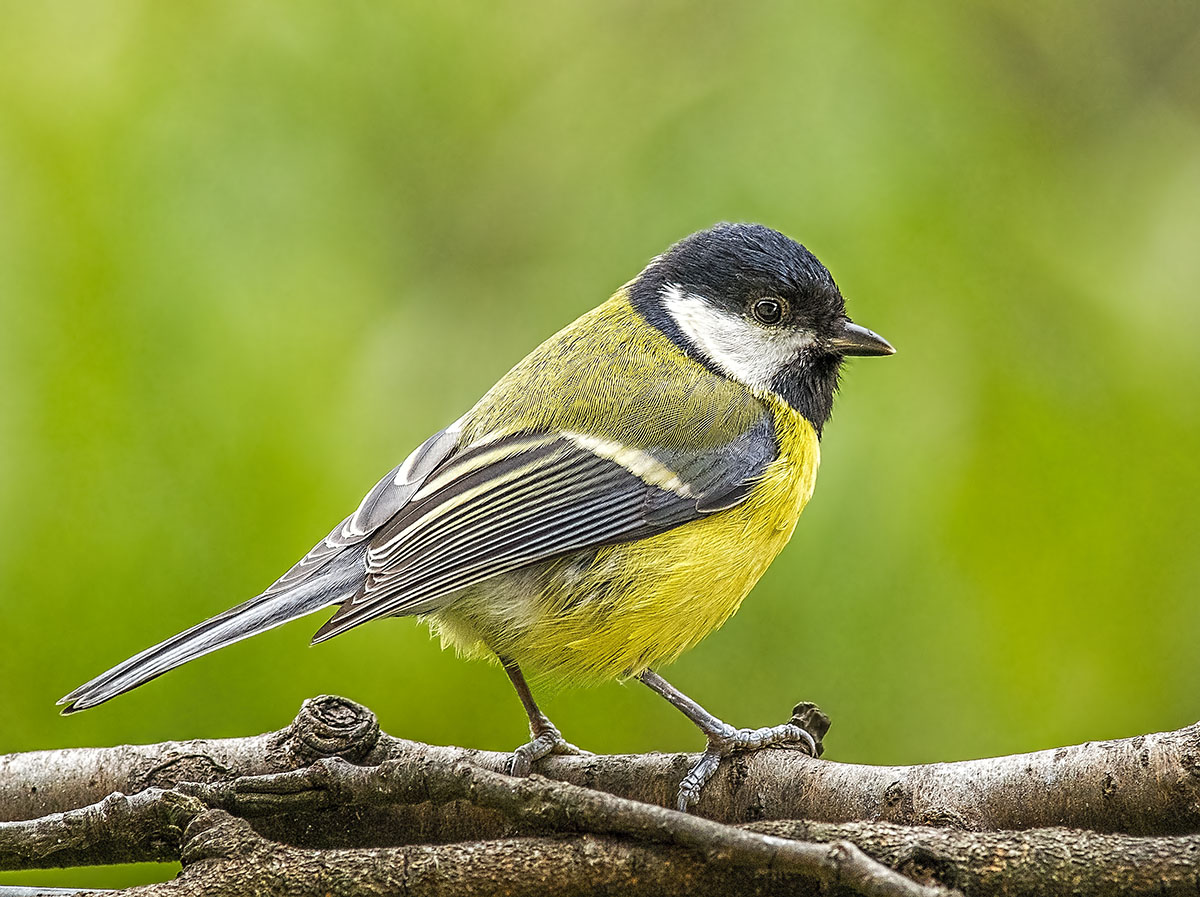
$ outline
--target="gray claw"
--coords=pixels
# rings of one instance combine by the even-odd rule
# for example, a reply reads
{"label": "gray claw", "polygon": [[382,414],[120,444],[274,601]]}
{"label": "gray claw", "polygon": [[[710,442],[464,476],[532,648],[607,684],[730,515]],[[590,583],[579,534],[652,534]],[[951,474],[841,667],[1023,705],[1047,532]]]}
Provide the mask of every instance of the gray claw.
{"label": "gray claw", "polygon": [[705,751],[700,760],[695,763],[681,781],[677,794],[677,809],[682,812],[688,812],[690,808],[698,802],[701,790],[714,774],[718,768],[723,755],[711,746]]}
{"label": "gray claw", "polygon": [[677,797],[677,808],[684,813],[698,802],[702,789],[716,772],[722,759],[739,752],[751,752],[770,747],[781,747],[794,746],[804,750],[814,757],[818,756],[817,746],[813,737],[808,731],[792,723],[757,729],[737,729],[727,726],[719,733],[709,735],[707,749],[681,781]]}
{"label": "gray claw", "polygon": [[590,752],[585,751],[566,741],[552,724],[539,733],[530,733],[534,735],[532,740],[514,750],[509,773],[516,777],[525,777],[529,775],[533,764],[551,754],[570,755],[582,755],[591,756]]}

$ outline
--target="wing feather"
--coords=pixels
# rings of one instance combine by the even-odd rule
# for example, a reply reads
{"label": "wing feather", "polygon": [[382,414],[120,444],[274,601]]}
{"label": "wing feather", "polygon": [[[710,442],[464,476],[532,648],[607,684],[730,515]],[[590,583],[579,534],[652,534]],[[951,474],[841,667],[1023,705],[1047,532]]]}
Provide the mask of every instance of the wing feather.
{"label": "wing feather", "polygon": [[[534,517],[545,522],[547,526],[564,525],[569,522],[567,516],[554,514],[554,505],[546,501],[556,489],[568,489],[579,484],[582,480],[576,479],[541,484],[525,493],[516,495],[490,510],[486,507],[477,508],[463,520],[448,520],[444,529],[438,529],[412,545],[411,550],[395,569],[395,576],[416,576],[431,568],[436,568],[458,558],[464,559],[487,550],[500,536],[512,534],[523,520]],[[578,498],[583,499],[586,494],[580,491]]]}
{"label": "wing feather", "polygon": [[[527,453],[534,457],[508,459],[485,468],[478,468],[452,481],[441,490],[411,503],[393,518],[372,540],[372,555],[377,566],[384,566],[400,555],[410,555],[419,540],[440,536],[444,532],[436,527],[464,520],[468,516],[492,512],[497,505],[523,505],[527,500],[524,494],[537,485],[532,476],[540,471],[552,483],[557,476],[570,476],[572,472],[569,460],[535,449]],[[479,501],[486,494],[488,502]]]}
{"label": "wing feather", "polygon": [[459,570],[473,570],[482,564],[500,561],[509,556],[525,557],[528,563],[591,544],[589,540],[596,526],[618,533],[627,523],[637,522],[641,516],[636,501],[630,501],[632,489],[594,494],[589,502],[583,495],[512,518],[476,539],[461,540],[455,545],[439,546],[417,565],[394,571],[389,569],[376,574],[368,573],[367,589],[380,593],[384,587],[394,592],[406,593],[411,588],[434,585],[449,591],[462,587],[453,584]]}
{"label": "wing feather", "polygon": [[777,453],[770,418],[766,417],[724,447],[704,453],[649,452],[571,433],[524,433],[480,440],[446,460],[368,540],[365,584],[313,637],[320,642],[368,620],[387,615],[427,612],[459,590],[524,566],[583,549],[647,536],[738,504]]}
{"label": "wing feather", "polygon": [[365,594],[372,602],[369,618],[400,613],[418,613],[427,609],[423,604],[506,572],[571,551],[610,541],[613,528],[632,527],[638,523],[637,513],[626,510],[602,520],[586,519],[572,532],[573,538],[564,538],[557,532],[553,538],[540,540],[536,547],[522,544],[504,546],[455,566],[452,570],[438,573],[427,579],[406,584],[400,598],[381,599],[376,593],[382,585],[394,591],[395,587],[383,580],[368,580]]}

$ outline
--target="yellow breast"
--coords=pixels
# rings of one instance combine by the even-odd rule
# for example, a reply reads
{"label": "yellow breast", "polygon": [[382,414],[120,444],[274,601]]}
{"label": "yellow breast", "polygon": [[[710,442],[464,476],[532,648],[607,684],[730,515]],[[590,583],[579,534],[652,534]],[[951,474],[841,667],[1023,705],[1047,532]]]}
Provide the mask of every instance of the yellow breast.
{"label": "yellow breast", "polygon": [[627,676],[670,661],[724,623],[731,616],[791,536],[802,509],[812,495],[819,461],[819,440],[811,425],[781,400],[766,397],[774,418],[779,455],[743,503],[647,539],[597,549],[527,568],[470,588],[429,619],[444,642],[469,655],[490,657],[494,651],[510,657],[538,677],[585,683]]}

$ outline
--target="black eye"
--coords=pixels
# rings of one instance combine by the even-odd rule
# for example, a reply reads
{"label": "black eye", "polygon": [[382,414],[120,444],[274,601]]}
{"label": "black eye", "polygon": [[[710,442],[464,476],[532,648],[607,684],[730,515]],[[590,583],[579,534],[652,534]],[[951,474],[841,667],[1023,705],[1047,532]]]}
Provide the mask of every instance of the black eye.
{"label": "black eye", "polygon": [[754,318],[763,324],[770,325],[778,324],[784,316],[784,306],[780,300],[772,298],[764,298],[756,301],[753,306],[752,311]]}

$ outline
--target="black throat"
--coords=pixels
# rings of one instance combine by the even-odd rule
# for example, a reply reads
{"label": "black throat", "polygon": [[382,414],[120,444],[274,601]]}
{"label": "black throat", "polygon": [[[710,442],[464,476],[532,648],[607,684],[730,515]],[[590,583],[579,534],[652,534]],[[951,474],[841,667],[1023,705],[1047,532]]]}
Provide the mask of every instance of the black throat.
{"label": "black throat", "polygon": [[838,385],[842,360],[839,355],[824,353],[802,354],[784,370],[777,374],[772,383],[772,390],[808,421],[814,428],[818,437],[822,435],[824,425],[831,417],[834,398]]}

